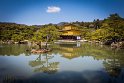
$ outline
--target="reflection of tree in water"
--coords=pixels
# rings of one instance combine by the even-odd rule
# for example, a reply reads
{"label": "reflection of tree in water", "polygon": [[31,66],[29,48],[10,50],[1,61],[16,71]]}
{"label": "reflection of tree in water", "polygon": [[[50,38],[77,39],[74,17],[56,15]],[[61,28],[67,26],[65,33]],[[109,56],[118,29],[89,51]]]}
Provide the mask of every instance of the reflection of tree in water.
{"label": "reflection of tree in water", "polygon": [[103,63],[106,70],[109,74],[110,76],[115,77],[116,77],[120,74],[121,70],[120,63],[117,61],[119,60],[113,59],[105,61]]}
{"label": "reflection of tree in water", "polygon": [[30,66],[35,67],[34,72],[39,72],[50,73],[48,74],[53,73],[57,72],[58,68],[59,62],[50,62],[48,61],[54,57],[54,56],[46,54],[41,54],[43,55],[40,54],[38,58],[34,61],[30,61],[29,64]]}
{"label": "reflection of tree in water", "polygon": [[91,48],[87,47],[90,49],[85,51],[88,53],[93,57],[95,58],[93,59],[99,60],[103,60],[103,64],[106,71],[110,76],[112,78],[116,78],[120,76],[124,76],[120,74],[124,74],[122,72],[122,68],[124,68],[124,55],[123,57],[124,54],[123,49],[110,49],[110,47],[107,47],[105,46],[101,48],[97,46],[97,47],[92,46]]}
{"label": "reflection of tree in water", "polygon": [[[116,79],[117,78],[119,77],[124,78],[123,76],[122,69],[124,67],[123,63],[124,65],[124,62],[121,61],[124,61],[124,57],[118,55],[119,53],[116,49],[113,49],[113,53],[109,56],[107,58],[104,62],[103,60],[103,64],[107,73],[111,76],[110,82],[114,82]],[[120,54],[120,55],[121,55],[122,54]]]}
{"label": "reflection of tree in water", "polygon": [[19,56],[19,55],[24,53],[26,55],[24,56],[29,56],[30,54],[30,53],[25,51],[30,48],[27,46],[29,45],[23,44],[12,44],[8,45],[4,44],[6,45],[3,44],[1,45],[0,46],[0,55],[5,56],[5,55],[10,56]]}

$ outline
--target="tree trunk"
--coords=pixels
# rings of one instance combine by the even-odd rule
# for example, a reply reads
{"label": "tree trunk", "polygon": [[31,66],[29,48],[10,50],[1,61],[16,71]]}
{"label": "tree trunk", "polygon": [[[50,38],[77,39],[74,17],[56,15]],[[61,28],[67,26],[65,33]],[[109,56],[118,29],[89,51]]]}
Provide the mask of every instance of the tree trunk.
{"label": "tree trunk", "polygon": [[45,48],[47,49],[48,48],[47,43],[46,41],[46,45]]}
{"label": "tree trunk", "polygon": [[40,50],[41,48],[41,42],[37,42],[39,43],[37,44],[39,47]]}
{"label": "tree trunk", "polygon": [[46,49],[48,48],[48,44],[47,46],[49,40],[49,36],[47,36],[46,45]]}

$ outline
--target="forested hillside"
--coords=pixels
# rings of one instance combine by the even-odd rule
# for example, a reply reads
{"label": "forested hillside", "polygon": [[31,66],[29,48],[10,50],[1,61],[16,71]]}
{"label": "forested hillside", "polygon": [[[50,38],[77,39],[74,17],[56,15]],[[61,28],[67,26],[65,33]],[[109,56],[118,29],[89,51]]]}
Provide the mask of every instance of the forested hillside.
{"label": "forested hillside", "polygon": [[69,23],[67,22],[63,22],[56,24],[37,25],[28,26],[28,25],[12,23],[0,22],[0,40],[3,41],[11,40],[16,41],[28,40],[35,41],[45,41],[46,37],[48,37],[48,34],[51,38],[51,41],[59,39],[59,35],[62,34],[58,31],[62,29],[64,25],[69,24],[73,24],[75,25],[82,31],[81,36],[83,38],[89,40],[97,40],[101,41],[112,40],[118,41],[124,39],[124,18],[121,17],[117,14],[110,14],[110,16],[102,20],[96,19],[92,22],[77,22],[79,21]]}

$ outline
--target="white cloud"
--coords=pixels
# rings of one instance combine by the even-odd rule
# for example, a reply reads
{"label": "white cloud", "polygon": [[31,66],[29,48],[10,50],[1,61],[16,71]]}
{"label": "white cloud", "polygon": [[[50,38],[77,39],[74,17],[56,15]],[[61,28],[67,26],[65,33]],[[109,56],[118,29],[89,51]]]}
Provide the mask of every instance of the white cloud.
{"label": "white cloud", "polygon": [[53,6],[49,6],[47,10],[45,11],[48,13],[57,13],[61,11],[61,8],[59,7]]}

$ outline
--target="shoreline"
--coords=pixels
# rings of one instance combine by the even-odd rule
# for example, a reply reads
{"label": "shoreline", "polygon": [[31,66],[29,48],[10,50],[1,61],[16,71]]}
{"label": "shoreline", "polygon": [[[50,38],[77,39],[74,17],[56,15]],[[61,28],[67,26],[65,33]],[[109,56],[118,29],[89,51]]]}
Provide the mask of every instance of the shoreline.
{"label": "shoreline", "polygon": [[[107,42],[103,41],[105,42],[93,40],[91,41],[92,40],[88,40],[82,39],[84,40],[58,40],[54,41],[54,44],[58,44],[65,43],[65,44],[70,43],[78,43],[76,42],[81,43],[86,42],[94,44],[104,45],[108,45],[112,47],[113,48],[124,48],[124,41],[113,42],[105,41]],[[8,40],[4,41],[0,40],[0,44],[30,44],[28,45],[33,44],[35,44],[36,46],[37,42],[26,40],[15,42],[12,40]],[[41,42],[42,47],[43,46],[46,45],[46,42]],[[49,43],[48,45],[50,45]]]}

